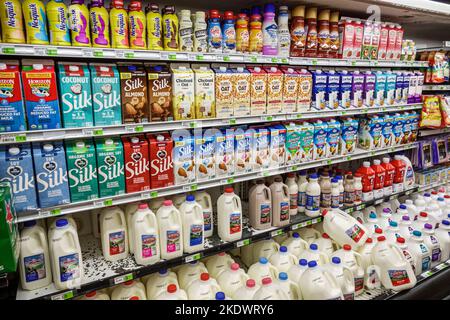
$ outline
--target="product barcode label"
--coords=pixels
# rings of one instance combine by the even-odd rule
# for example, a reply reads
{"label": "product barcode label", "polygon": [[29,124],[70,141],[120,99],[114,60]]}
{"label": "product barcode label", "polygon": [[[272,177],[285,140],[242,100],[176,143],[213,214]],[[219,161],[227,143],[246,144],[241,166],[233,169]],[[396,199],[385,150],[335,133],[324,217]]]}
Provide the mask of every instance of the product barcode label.
{"label": "product barcode label", "polygon": [[246,239],[236,242],[236,246],[237,248],[245,246],[250,244],[251,243],[251,239]]}
{"label": "product barcode label", "polygon": [[51,300],[66,300],[71,299],[74,295],[73,291],[71,290],[60,294],[55,295],[51,297]]}
{"label": "product barcode label", "polygon": [[185,260],[186,263],[190,263],[189,262],[201,259],[202,254],[201,253],[197,253],[186,257]]}
{"label": "product barcode label", "polygon": [[113,283],[116,285],[127,281],[133,280],[133,273],[130,273],[128,274],[116,277],[113,279]]}

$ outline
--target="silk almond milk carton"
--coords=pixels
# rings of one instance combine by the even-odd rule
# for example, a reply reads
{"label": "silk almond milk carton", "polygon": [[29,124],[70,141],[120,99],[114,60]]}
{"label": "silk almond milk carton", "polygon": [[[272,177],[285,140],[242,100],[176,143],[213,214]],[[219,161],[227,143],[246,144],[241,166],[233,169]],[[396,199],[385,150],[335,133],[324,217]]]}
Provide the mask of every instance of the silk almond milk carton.
{"label": "silk almond milk carton", "polygon": [[150,120],[150,111],[148,105],[147,75],[142,64],[136,65],[118,64],[121,84],[122,115],[123,119],[123,123],[148,123]]}
{"label": "silk almond milk carton", "polygon": [[176,185],[188,183],[195,181],[196,177],[195,158],[195,140],[189,131],[185,130],[174,131],[172,136],[174,143],[174,149],[173,154],[175,182]]}
{"label": "silk almond milk carton", "polygon": [[149,148],[147,139],[142,135],[135,136],[124,136],[122,139],[124,150],[125,175],[126,191],[127,193],[134,192],[145,191],[150,189],[150,169]]}
{"label": "silk almond milk carton", "polygon": [[156,134],[150,134],[146,136],[149,142],[150,154],[150,185],[152,189],[162,188],[174,185],[173,158],[173,142],[172,138],[168,132],[164,132]]}
{"label": "silk almond milk carton", "polygon": [[300,81],[299,74],[293,68],[281,67],[282,72],[284,73],[284,77],[282,99],[282,104],[283,108],[282,109],[284,113],[292,113],[297,112],[297,98],[299,87],[299,79]]}
{"label": "silk almond milk carton", "polygon": [[268,129],[262,126],[256,126],[250,128],[254,130],[253,143],[253,159],[252,163],[255,170],[267,169],[270,164],[269,148],[270,150],[269,139],[269,134],[270,134]]}
{"label": "silk almond milk carton", "polygon": [[235,162],[235,172],[239,174],[239,173],[243,173],[250,172],[252,169],[251,161],[253,158],[252,154],[253,148],[252,144],[253,140],[253,136],[252,132],[245,127],[237,127],[234,132],[234,136],[235,144],[234,148]]}
{"label": "silk almond milk carton", "polygon": [[282,124],[278,124],[269,127],[270,137],[270,167],[279,167],[285,165],[285,153],[286,133],[286,129]]}
{"label": "silk almond milk carton", "polygon": [[247,67],[251,74],[251,115],[263,115],[267,113],[267,73],[260,67]]}
{"label": "silk almond milk carton", "polygon": [[251,97],[250,93],[251,83],[251,76],[249,71],[243,67],[239,66],[232,69],[233,73],[234,95],[234,116],[246,116],[250,115],[250,111]]}
{"label": "silk almond milk carton", "polygon": [[216,118],[215,93],[215,75],[213,70],[206,65],[193,65],[192,68],[194,72],[195,88],[195,111],[197,119],[210,118]]}
{"label": "silk almond milk carton", "polygon": [[172,78],[172,94],[174,117],[175,120],[191,120],[196,118],[195,107],[195,93],[194,74],[192,70],[188,64],[171,64]]}
{"label": "silk almond milk carton", "polygon": [[215,160],[216,144],[214,130],[209,129],[203,132],[199,132],[199,134],[195,136],[195,161],[197,172],[196,171],[197,180],[202,181],[216,178],[216,169]]}
{"label": "silk almond milk carton", "polygon": [[96,139],[95,143],[96,145],[96,149],[98,172],[99,193],[101,197],[107,197],[124,194],[125,192],[125,184],[124,161],[123,148],[121,140],[118,138],[106,138]]}
{"label": "silk almond milk carton", "polygon": [[216,173],[217,177],[221,177],[233,175],[235,171],[234,141],[234,128],[226,128],[217,132],[215,140],[216,146],[215,156],[216,168]]}
{"label": "silk almond milk carton", "polygon": [[159,65],[152,65],[148,64],[146,68],[148,79],[148,94],[150,107],[151,121],[170,121],[174,120],[172,93],[172,75],[167,65],[163,64]]}
{"label": "silk almond milk carton", "polygon": [[283,89],[283,78],[284,80],[283,72],[275,66],[270,67],[263,68],[267,74],[267,114],[277,114],[281,113],[282,109]]}
{"label": "silk almond milk carton", "polygon": [[220,66],[213,68],[215,75],[216,109],[216,113],[218,118],[225,118],[230,117],[234,115],[234,110],[233,106],[234,100],[234,94],[233,75],[232,71],[228,68],[224,66]]}
{"label": "silk almond milk carton", "polygon": [[24,104],[22,97],[22,89],[19,64],[19,60],[9,60],[0,62],[0,132],[18,131],[22,131],[26,128]]}

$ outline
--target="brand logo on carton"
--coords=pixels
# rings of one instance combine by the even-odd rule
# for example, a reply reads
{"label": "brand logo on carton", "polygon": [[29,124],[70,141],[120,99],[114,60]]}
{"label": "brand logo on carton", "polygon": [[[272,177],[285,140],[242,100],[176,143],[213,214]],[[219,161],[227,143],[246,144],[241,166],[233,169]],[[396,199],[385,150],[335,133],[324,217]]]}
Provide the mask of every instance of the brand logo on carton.
{"label": "brand logo on carton", "polygon": [[81,184],[87,183],[97,178],[96,168],[90,164],[88,166],[88,161],[84,158],[80,158],[75,161],[76,168],[69,169],[69,177],[71,182],[70,187],[75,187]]}
{"label": "brand logo on carton", "polygon": [[33,28],[39,28],[39,16],[38,9],[35,3],[30,3],[32,4],[29,4],[30,13],[31,17],[31,22],[30,20],[29,25]]}
{"label": "brand logo on carton", "polygon": [[141,153],[139,152],[134,152],[130,157],[134,160],[131,162],[126,162],[127,179],[130,179],[136,176],[138,176],[144,173],[149,171],[149,162],[147,158],[143,157]]}
{"label": "brand logo on carton", "polygon": [[119,177],[123,175],[124,173],[124,168],[120,162],[118,162],[115,156],[108,156],[104,158],[105,164],[99,166],[98,170],[99,178],[99,183],[105,183],[106,181],[114,179]]}
{"label": "brand logo on carton", "polygon": [[37,182],[38,186],[38,192],[46,192],[49,188],[51,189],[55,188],[61,185],[67,181],[67,172],[62,168],[57,168],[57,164],[54,162],[46,162],[44,165],[44,169],[46,170],[36,175]]}
{"label": "brand logo on carton", "polygon": [[7,23],[9,27],[17,27],[17,21],[16,16],[17,14],[14,9],[14,3],[11,1],[6,1],[5,4],[7,16]]}
{"label": "brand logo on carton", "polygon": [[118,13],[117,17],[118,21],[118,29],[115,31],[121,36],[125,36],[126,34],[125,22],[125,18],[123,13]]}

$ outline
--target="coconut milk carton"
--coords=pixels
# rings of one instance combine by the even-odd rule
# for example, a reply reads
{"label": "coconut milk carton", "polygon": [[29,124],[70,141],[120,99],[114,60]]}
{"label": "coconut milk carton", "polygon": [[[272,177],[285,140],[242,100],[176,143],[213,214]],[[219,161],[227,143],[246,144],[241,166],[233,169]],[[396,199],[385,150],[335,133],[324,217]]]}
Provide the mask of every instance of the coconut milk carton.
{"label": "coconut milk carton", "polygon": [[313,156],[313,160],[322,159],[327,157],[327,133],[328,127],[326,123],[321,121],[320,119],[313,124],[314,126],[314,141]]}
{"label": "coconut milk carton", "polygon": [[394,137],[393,130],[393,126],[394,116],[390,115],[391,114],[387,114],[383,117],[382,138],[382,147],[389,147],[393,145]]}
{"label": "coconut milk carton", "polygon": [[363,106],[363,102],[364,82],[365,76],[358,71],[354,71],[352,74],[353,77],[352,88],[351,98],[353,107],[360,108]]}
{"label": "coconut milk carton", "polygon": [[386,74],[380,71],[376,71],[375,95],[375,100],[374,104],[377,106],[383,106],[385,103],[386,78]]}
{"label": "coconut milk carton", "polygon": [[267,169],[270,165],[269,150],[269,130],[262,126],[255,126],[250,129],[254,129],[253,160],[252,162],[255,170]]}
{"label": "coconut milk carton", "polygon": [[358,120],[351,118],[341,119],[341,129],[340,150],[340,154],[343,155],[351,154],[355,151],[358,139]]}
{"label": "coconut milk carton", "polygon": [[196,118],[195,107],[195,93],[194,74],[191,68],[190,69],[188,64],[179,65],[175,64],[171,65],[172,77],[172,97],[174,113],[174,120],[191,120]]}
{"label": "coconut milk carton", "polygon": [[0,63],[0,132],[19,131],[23,131],[26,127],[24,106],[22,96],[22,89],[19,65],[19,61],[15,60],[8,60]]}
{"label": "coconut milk carton", "polygon": [[280,125],[275,125],[268,128],[270,133],[269,140],[269,144],[270,146],[269,151],[270,163],[270,167],[276,168],[277,167],[284,166],[285,162],[285,153],[286,133],[286,129],[283,125],[279,124]]}
{"label": "coconut milk carton", "polygon": [[125,192],[125,181],[123,148],[121,140],[118,138],[110,137],[112,138],[101,138],[95,140],[96,154],[97,158],[98,176],[99,191],[100,197],[109,197],[126,193]]}
{"label": "coconut milk carton", "polygon": [[208,118],[216,118],[215,95],[215,75],[212,69],[208,68],[207,65],[193,65],[192,68],[194,72],[195,92],[195,111],[197,119]]}
{"label": "coconut milk carton", "polygon": [[[283,94],[282,104],[284,113],[292,113],[297,112],[297,93],[299,86],[299,76],[297,72],[293,68],[281,67],[282,72],[284,73]],[[308,104],[308,109],[310,106]]]}
{"label": "coconut milk carton", "polygon": [[245,116],[250,115],[250,111],[251,97],[250,93],[251,83],[251,77],[250,72],[246,69],[242,67],[231,68],[233,72],[234,98],[234,116]]}
{"label": "coconut milk carton", "polygon": [[172,136],[174,143],[173,161],[175,180],[176,185],[188,183],[195,181],[196,177],[195,156],[195,139],[188,130],[178,130],[173,132]]}
{"label": "coconut milk carton", "polygon": [[388,105],[393,105],[395,104],[395,100],[396,86],[397,77],[395,73],[386,73],[386,78],[385,97],[385,104]]}
{"label": "coconut milk carton", "polygon": [[234,96],[233,75],[232,71],[228,67],[220,66],[213,69],[215,74],[215,85],[216,113],[218,118],[224,118],[228,117],[233,116],[234,110],[233,106],[234,100]]}
{"label": "coconut milk carton", "polygon": [[384,120],[376,115],[369,117],[360,119],[359,136],[359,146],[364,149],[369,150],[377,149],[381,148],[382,144],[382,131]]}
{"label": "coconut milk carton", "polygon": [[372,72],[368,71],[364,74],[365,78],[364,87],[363,102],[365,106],[369,107],[373,107],[375,102],[375,92],[376,76]]}
{"label": "coconut milk carton", "polygon": [[237,127],[234,132],[235,143],[234,147],[235,163],[235,172],[239,174],[239,173],[243,173],[250,172],[252,169],[251,161],[253,157],[252,153],[253,149],[252,141],[253,143],[253,137],[252,130],[249,130],[245,127]]}
{"label": "coconut milk carton", "polygon": [[340,123],[333,119],[327,122],[327,157],[333,157],[339,155],[339,150],[341,135]]}
{"label": "coconut milk carton", "polygon": [[327,99],[326,104],[327,108],[334,110],[340,108],[341,104],[339,99],[340,87],[340,75],[333,70],[332,70],[328,72],[327,97]]}
{"label": "coconut milk carton", "polygon": [[66,151],[68,175],[71,198],[71,202],[77,202],[95,199],[99,198],[97,172],[97,166],[95,152],[95,148],[92,139],[86,139],[84,140],[72,140],[66,141]]}
{"label": "coconut milk carton", "polygon": [[299,76],[298,83],[297,107],[297,111],[306,111],[310,110],[311,106],[313,87],[313,81],[312,74],[305,69],[297,70]]}
{"label": "coconut milk carton", "polygon": [[267,114],[277,114],[281,113],[282,109],[283,80],[283,74],[281,70],[274,66],[270,67],[263,68],[267,74]]}
{"label": "coconut milk carton", "polygon": [[262,115],[267,113],[267,74],[262,68],[258,67],[248,67],[248,69],[251,74],[251,115]]}
{"label": "coconut milk carton", "polygon": [[89,68],[86,63],[58,62],[58,74],[61,99],[61,103],[63,122],[65,128],[85,127],[89,127],[94,125],[92,103],[91,85]]}
{"label": "coconut milk carton", "polygon": [[351,97],[352,93],[353,75],[349,74],[347,70],[344,70],[340,72],[340,91],[339,98],[342,108],[347,109],[351,107],[352,103]]}
{"label": "coconut milk carton", "polygon": [[20,145],[4,145],[0,146],[0,182],[10,183],[13,196],[14,196],[14,206],[17,213],[25,211],[37,209],[37,198],[35,188],[35,182],[31,146],[28,142]]}
{"label": "coconut milk carton", "polygon": [[122,137],[122,141],[124,149],[125,177],[126,191],[127,193],[134,192],[145,191],[150,189],[150,170],[149,147],[148,142],[143,135],[138,135],[136,136],[126,136]]}
{"label": "coconut milk carton", "polygon": [[203,132],[199,132],[199,133],[195,138],[195,161],[197,172],[196,171],[197,180],[202,181],[216,178],[216,167],[215,163],[216,141],[215,131],[212,129],[208,129]]}
{"label": "coconut milk carton", "polygon": [[325,110],[327,103],[327,90],[328,78],[327,74],[320,70],[316,70],[312,72],[313,86],[312,84],[313,92],[313,99],[311,105],[313,109],[320,110]]}
{"label": "coconut milk carton", "polygon": [[51,207],[60,205],[70,203],[70,196],[67,172],[65,151],[62,141],[56,141],[54,142],[43,142],[33,143],[33,157],[36,180],[36,186],[39,204],[41,208]]}
{"label": "coconut milk carton", "polygon": [[216,173],[217,177],[221,177],[233,175],[235,171],[234,138],[234,128],[225,128],[220,130],[220,132],[216,132],[216,148],[215,155]]}
{"label": "coconut milk carton", "polygon": [[90,64],[90,68],[92,88],[92,100],[94,116],[94,125],[99,126],[118,125],[122,124],[121,94],[120,79],[117,67],[113,64],[102,64],[96,63],[94,64]]}

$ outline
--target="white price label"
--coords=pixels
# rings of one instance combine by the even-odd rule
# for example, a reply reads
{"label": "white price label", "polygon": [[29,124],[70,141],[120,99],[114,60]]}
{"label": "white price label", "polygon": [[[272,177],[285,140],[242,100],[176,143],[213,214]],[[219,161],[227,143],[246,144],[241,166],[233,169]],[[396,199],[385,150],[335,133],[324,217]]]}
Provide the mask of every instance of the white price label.
{"label": "white price label", "polygon": [[82,129],[82,131],[83,135],[88,136],[92,136],[93,134],[93,129],[88,128],[86,129]]}
{"label": "white price label", "polygon": [[114,278],[113,282],[115,285],[128,281],[133,280],[133,273],[130,273],[125,275],[119,276]]}
{"label": "white price label", "polygon": [[92,49],[83,49],[83,56],[86,57],[92,57],[94,56],[93,51]]}
{"label": "white price label", "polygon": [[1,135],[0,138],[0,142],[3,143],[11,143],[15,142],[15,135],[9,134],[5,134],[7,135]]}
{"label": "white price label", "polygon": [[141,194],[141,199],[150,199],[151,197],[151,196],[150,192],[145,192]]}
{"label": "white price label", "polygon": [[125,55],[123,51],[119,50],[116,50],[116,57],[119,58],[124,58],[124,54]]}

